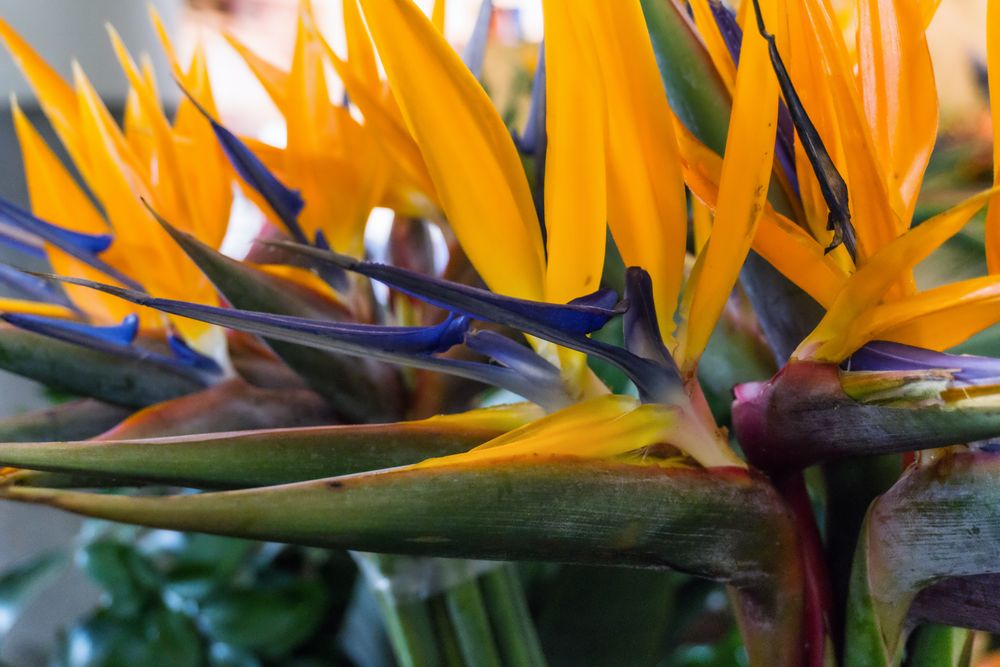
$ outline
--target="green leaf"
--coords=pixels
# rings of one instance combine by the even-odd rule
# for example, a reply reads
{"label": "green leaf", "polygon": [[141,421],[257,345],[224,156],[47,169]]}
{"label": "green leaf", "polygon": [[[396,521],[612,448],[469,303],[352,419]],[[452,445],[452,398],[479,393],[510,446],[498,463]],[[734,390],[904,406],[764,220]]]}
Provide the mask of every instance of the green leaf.
{"label": "green leaf", "polygon": [[261,489],[159,498],[118,496],[15,487],[0,487],[0,495],[13,500],[43,504],[90,516],[177,530],[193,530],[240,537],[335,548],[467,558],[522,559],[654,567],[670,567],[734,585],[752,664],[796,665],[799,627],[801,610],[801,573],[791,518],[771,485],[757,475],[736,469],[701,470],[632,465],[559,456],[537,456],[476,464],[394,469]]}
{"label": "green leaf", "polygon": [[137,665],[169,665],[173,667],[201,667],[203,663],[203,648],[198,634],[190,620],[182,614],[157,606],[135,616],[127,617],[116,616],[106,611],[99,612],[82,624],[71,629],[62,644],[60,654],[54,662],[60,667],[133,667]]}
{"label": "green leaf", "polygon": [[902,649],[904,621],[911,604],[921,589],[945,578],[1000,573],[997,556],[1000,551],[1000,454],[988,452],[950,452],[929,463],[912,467],[892,488],[871,505],[858,545],[851,584],[847,625],[847,654],[849,664],[890,665]]}
{"label": "green leaf", "polygon": [[[266,339],[271,348],[318,393],[330,401],[331,405],[348,421],[375,422],[399,419],[403,409],[400,377],[396,369],[386,364],[271,339]],[[193,237],[164,223],[164,228],[225,297],[238,309],[340,322],[351,321],[351,314],[342,306],[298,284],[228,258]]]}
{"label": "green leaf", "polygon": [[270,658],[279,658],[286,655],[313,634],[327,609],[327,595],[323,583],[317,580],[295,579],[283,585],[241,590],[228,590],[202,604],[199,615],[199,623],[203,632],[216,640],[234,647],[248,649]]}
{"label": "green leaf", "polygon": [[[82,473],[118,484],[124,479],[205,488],[233,488],[274,485],[415,463],[424,459],[464,452],[505,432],[501,424],[470,423],[458,416],[382,425],[342,425],[306,428],[261,430],[238,433],[202,434],[162,438],[95,441],[30,443],[0,443],[0,463],[13,467],[61,473]],[[490,414],[488,410],[465,414]]]}
{"label": "green leaf", "polygon": [[204,389],[204,382],[177,368],[137,359],[124,359],[119,356],[75,345],[4,325],[0,330],[0,368],[30,378],[57,389],[118,405],[135,408],[146,406]]}
{"label": "green leaf", "polygon": [[731,298],[712,334],[707,347],[699,361],[697,370],[698,380],[718,425],[726,425],[731,422],[732,388],[738,384],[769,379],[776,371],[774,356],[755,325],[751,306],[743,295],[737,292]]}
{"label": "green leaf", "polygon": [[258,546],[255,542],[195,533],[175,533],[168,531],[152,531],[138,541],[136,548],[141,555],[155,563],[161,575],[161,590],[188,599],[201,600],[229,585],[249,559],[250,554]]}
{"label": "green leaf", "polygon": [[108,539],[100,539],[89,544],[80,551],[77,557],[78,564],[84,572],[102,588],[109,601],[108,613],[125,617],[134,616],[157,593],[160,583],[160,576],[155,567],[141,555],[130,545]]}

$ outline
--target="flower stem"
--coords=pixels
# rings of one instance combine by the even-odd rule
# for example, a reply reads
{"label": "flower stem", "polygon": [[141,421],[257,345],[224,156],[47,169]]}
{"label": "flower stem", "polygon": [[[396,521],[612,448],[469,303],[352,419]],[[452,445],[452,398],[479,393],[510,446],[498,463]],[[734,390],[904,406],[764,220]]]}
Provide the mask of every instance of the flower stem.
{"label": "flower stem", "polygon": [[398,602],[382,591],[376,591],[376,596],[381,607],[387,630],[394,653],[401,667],[415,667],[430,666],[442,664],[441,656],[436,643],[431,611],[426,600],[415,600],[404,602]]}
{"label": "flower stem", "polygon": [[444,667],[465,667],[462,653],[450,615],[446,601],[442,594],[430,599],[429,604],[433,617],[438,645],[442,655],[442,660],[440,664]]}
{"label": "flower stem", "polygon": [[487,667],[499,667],[501,662],[482,596],[476,579],[470,579],[451,586],[445,591],[444,598],[465,664]]}
{"label": "flower stem", "polygon": [[804,607],[803,630],[806,654],[806,664],[812,667],[823,667],[829,638],[829,624],[832,613],[832,592],[822,543],[802,473],[793,473],[775,481],[776,487],[787,502],[793,514],[798,531],[802,554],[804,583]]}
{"label": "flower stem", "polygon": [[505,664],[527,667],[545,667],[547,663],[514,565],[506,564],[483,575],[481,581],[484,597],[493,622],[498,644],[503,655]]}

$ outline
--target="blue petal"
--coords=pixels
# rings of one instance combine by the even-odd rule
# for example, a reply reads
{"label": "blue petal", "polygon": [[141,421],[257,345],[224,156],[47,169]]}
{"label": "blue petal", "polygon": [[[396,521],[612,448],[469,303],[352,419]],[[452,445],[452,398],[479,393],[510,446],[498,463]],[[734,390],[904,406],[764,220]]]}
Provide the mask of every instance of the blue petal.
{"label": "blue petal", "polygon": [[616,308],[620,301],[617,292],[609,288],[601,288],[594,292],[571,300],[567,305],[576,306],[585,306],[613,311],[618,315],[622,312]]}
{"label": "blue petal", "polygon": [[561,381],[559,369],[527,347],[493,331],[485,330],[469,331],[465,338],[465,344],[471,349],[500,363],[533,382],[560,385]]}
{"label": "blue petal", "polygon": [[[440,324],[428,327],[391,327],[357,324],[337,324],[303,318],[221,308],[151,297],[144,293],[76,278],[52,277],[61,281],[91,288],[158,310],[271,338],[367,358],[371,358],[455,375],[506,389],[554,410],[571,402],[562,389],[524,376],[512,368],[476,362],[433,356],[464,341],[469,323],[468,318],[451,315]],[[513,356],[509,353],[502,355],[507,362],[515,365]]]}
{"label": "blue petal", "polygon": [[538,63],[533,79],[530,104],[526,125],[521,135],[516,142],[521,153],[534,155],[537,160],[544,157],[545,136],[546,80],[546,68],[544,54],[544,42],[540,47]]}
{"label": "blue petal", "polygon": [[176,300],[152,297],[145,293],[77,278],[54,277],[63,282],[88,287],[113,295],[134,303],[164,312],[291,342],[361,355],[405,358],[409,356],[428,355],[446,350],[462,341],[468,325],[468,318],[451,315],[438,325],[423,327],[397,327],[362,324],[328,322],[301,317],[216,307]]}
{"label": "blue petal", "polygon": [[180,86],[182,91],[209,122],[225,154],[240,177],[264,199],[297,241],[301,243],[309,243],[307,238],[298,222],[298,217],[304,206],[304,202],[299,192],[287,187],[269,171],[262,161],[237,137],[214,119],[208,112],[184,87]]}
{"label": "blue petal", "polygon": [[182,337],[171,332],[167,337],[168,346],[171,350],[178,361],[187,366],[203,371],[216,374],[220,374],[224,371],[219,364],[213,359],[196,351],[187,344]]}
{"label": "blue petal", "polygon": [[81,233],[65,229],[37,218],[27,211],[6,200],[0,198],[0,213],[7,222],[47,240],[60,247],[73,247],[85,252],[97,255],[108,249],[113,239],[112,235],[104,234],[95,235]]}
{"label": "blue petal", "polygon": [[618,300],[610,297],[615,293],[602,290],[565,305],[552,304],[502,296],[487,290],[461,284],[380,263],[360,261],[340,254],[299,245],[276,242],[277,245],[313,258],[322,264],[329,264],[361,274],[436,306],[486,321],[509,325],[524,331],[550,330],[568,334],[583,335],[600,329],[612,318],[623,313],[624,308],[610,308],[603,305]]}
{"label": "blue petal", "polygon": [[647,271],[638,267],[629,267],[626,271],[626,297],[629,307],[623,321],[625,346],[631,352],[654,363],[663,369],[665,381],[678,387],[682,386],[680,373],[672,356],[664,344],[660,331],[652,293],[651,279]]}
{"label": "blue petal", "polygon": [[734,64],[739,63],[743,35],[742,30],[737,21],[734,13],[719,0],[709,0],[709,6],[721,35]]}
{"label": "blue petal", "polygon": [[[504,297],[485,290],[426,276],[387,265],[365,262],[306,246],[277,242],[278,246],[360,273],[434,305],[479,319],[507,325],[526,333],[601,358],[618,367],[636,384],[642,398],[649,401],[662,400],[674,391],[674,383],[660,366],[630,352],[592,339],[585,335],[604,326],[613,317],[626,311],[620,307],[613,309],[588,305],[558,305]],[[584,302],[593,301],[603,303],[608,300],[607,291],[602,291],[584,298]]]}
{"label": "blue petal", "polygon": [[119,325],[108,327],[95,327],[79,323],[38,316],[6,313],[0,315],[1,319],[16,327],[86,348],[116,355],[126,359],[138,360],[179,371],[202,382],[206,382],[206,375],[202,370],[161,354],[156,353],[132,344],[126,341],[137,325],[137,320],[133,321],[134,315],[130,315]]}
{"label": "blue petal", "polygon": [[[477,364],[479,373],[486,373],[490,383],[503,388],[545,407],[549,411],[554,411],[569,405],[574,401],[567,393],[558,369],[527,347],[495,332],[484,330],[467,332],[465,343],[468,348],[498,362],[500,366]],[[458,365],[473,363],[459,360],[443,360]]]}
{"label": "blue petal", "polygon": [[846,371],[895,371],[948,370],[955,371],[954,378],[968,384],[990,384],[1000,382],[1000,359],[970,355],[955,355],[887,341],[872,341],[857,351],[842,364]]}
{"label": "blue petal", "polygon": [[111,235],[96,235],[84,234],[67,230],[40,219],[29,212],[0,197],[0,224],[6,224],[51,243],[65,252],[99,270],[118,281],[135,289],[141,289],[141,285],[123,274],[100,259],[97,255],[109,247],[113,239]]}
{"label": "blue petal", "polygon": [[67,333],[97,340],[116,345],[127,346],[134,342],[138,332],[139,319],[134,313],[125,317],[119,325],[98,326],[67,320],[25,314],[17,316],[17,323],[24,328],[32,324],[43,325],[53,330],[57,329]]}
{"label": "blue petal", "polygon": [[21,230],[6,223],[0,218],[0,243],[19,252],[35,257],[43,259],[47,257],[43,242],[32,235],[27,234]]}
{"label": "blue petal", "polygon": [[492,0],[482,0],[472,33],[462,53],[462,60],[476,78],[480,78],[483,65],[493,11]]}

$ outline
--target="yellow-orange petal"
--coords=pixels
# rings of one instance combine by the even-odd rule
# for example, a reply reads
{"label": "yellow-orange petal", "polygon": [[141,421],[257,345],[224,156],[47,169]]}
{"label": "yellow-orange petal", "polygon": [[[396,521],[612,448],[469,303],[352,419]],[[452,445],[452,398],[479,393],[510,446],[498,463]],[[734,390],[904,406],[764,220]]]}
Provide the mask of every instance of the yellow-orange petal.
{"label": "yellow-orange petal", "polygon": [[394,93],[410,131],[419,146],[449,222],[472,263],[490,287],[500,293],[525,298],[542,299],[544,286],[544,258],[538,221],[521,163],[508,131],[480,85],[447,42],[411,0],[361,0],[365,17]]}
{"label": "yellow-orange petal", "polygon": [[909,272],[913,267],[961,229],[997,190],[991,189],[970,198],[914,228],[888,245],[875,255],[850,278],[816,329],[803,341],[795,352],[792,358],[834,362],[839,362],[846,353],[850,354],[858,326],[856,320],[883,300],[889,288],[902,272]]}
{"label": "yellow-orange petal", "polygon": [[[718,201],[712,233],[704,250],[703,267],[698,280],[691,283],[693,294],[681,338],[680,361],[683,368],[692,369],[703,351],[735,283],[755,235],[758,222],[765,207],[772,166],[776,131],[779,87],[769,58],[767,43],[756,30],[744,32],[732,112],[720,179]],[[778,8],[775,1],[761,2],[761,11],[767,25],[778,25]]]}
{"label": "yellow-orange petal", "polygon": [[574,16],[575,8],[573,0],[545,0],[546,122],[548,140],[545,167],[545,214],[547,257],[545,296],[550,302],[563,303],[594,291],[600,286],[606,240],[607,208],[604,136],[603,90],[599,84],[600,75],[592,45],[586,38],[586,28]]}

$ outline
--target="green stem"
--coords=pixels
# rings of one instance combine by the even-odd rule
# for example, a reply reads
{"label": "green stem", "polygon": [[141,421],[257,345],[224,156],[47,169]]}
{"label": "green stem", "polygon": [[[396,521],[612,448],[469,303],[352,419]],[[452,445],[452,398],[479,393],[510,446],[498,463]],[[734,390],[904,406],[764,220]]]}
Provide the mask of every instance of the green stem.
{"label": "green stem", "polygon": [[392,567],[392,562],[396,557],[373,553],[351,552],[374,593],[379,605],[393,650],[400,667],[434,667],[444,664],[435,637],[432,609],[426,599],[418,598],[399,599],[391,586],[382,585],[385,570]]}
{"label": "green stem", "polygon": [[426,601],[416,600],[399,603],[383,591],[375,591],[380,606],[394,653],[401,667],[415,667],[432,666],[444,664],[436,643],[431,611]]}
{"label": "green stem", "polygon": [[547,664],[514,564],[506,564],[484,574],[481,579],[484,598],[491,617],[498,644],[503,656],[505,664],[527,667],[545,667]]}
{"label": "green stem", "polygon": [[449,614],[465,664],[486,667],[500,667],[500,658],[480,591],[476,579],[469,579],[450,587],[445,591],[444,596]]}
{"label": "green stem", "polygon": [[459,642],[452,621],[446,600],[441,594],[428,601],[430,607],[437,633],[437,641],[443,657],[442,666],[447,667],[466,667]]}
{"label": "green stem", "polygon": [[972,633],[970,630],[939,625],[928,624],[918,628],[911,643],[906,667],[966,667],[970,661]]}

